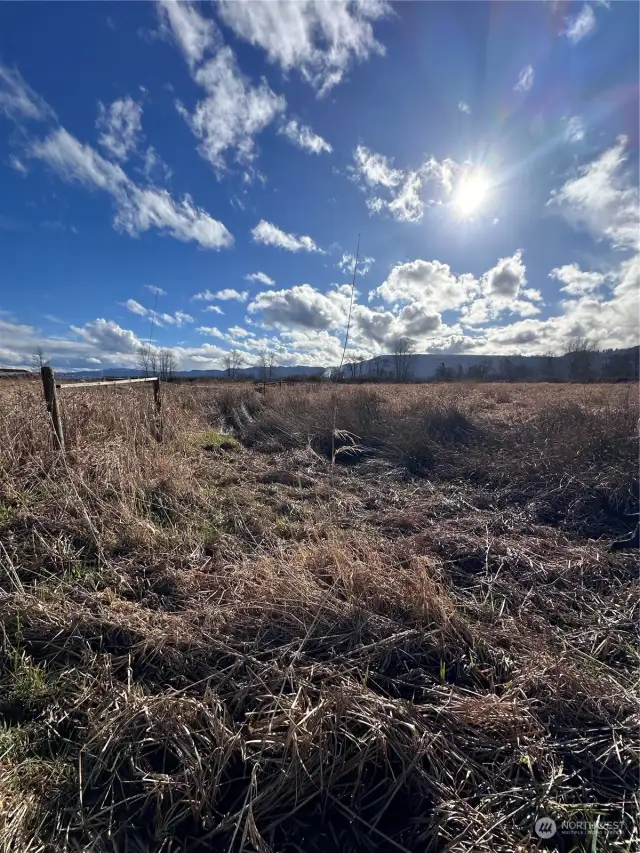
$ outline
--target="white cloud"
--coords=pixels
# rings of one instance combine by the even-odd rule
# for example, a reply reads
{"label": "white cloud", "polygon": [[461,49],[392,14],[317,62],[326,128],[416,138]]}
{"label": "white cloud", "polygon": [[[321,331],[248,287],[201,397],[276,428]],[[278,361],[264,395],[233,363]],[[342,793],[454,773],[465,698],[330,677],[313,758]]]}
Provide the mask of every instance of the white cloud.
{"label": "white cloud", "polygon": [[287,138],[295,145],[299,148],[315,154],[319,154],[323,152],[330,153],[333,151],[332,146],[316,133],[308,126],[299,124],[297,120],[291,119],[280,127],[279,133]]}
{"label": "white cloud", "polygon": [[220,315],[224,315],[224,311],[218,306],[216,305],[209,305],[211,306],[206,306],[203,310],[216,313],[216,314]]}
{"label": "white cloud", "polygon": [[171,169],[165,162],[157,152],[154,147],[150,146],[146,150],[143,156],[143,163],[142,172],[148,181],[153,181],[155,175],[163,180],[169,180],[173,173]]}
{"label": "white cloud", "polygon": [[144,285],[145,288],[150,292],[155,295],[162,296],[166,295],[166,291],[161,288],[154,285]]}
{"label": "white cloud", "polygon": [[276,226],[262,219],[252,230],[253,241],[261,244],[273,246],[293,252],[301,251],[316,252],[322,252],[311,237],[307,236],[297,236],[291,233],[286,233]]}
{"label": "white cloud", "polygon": [[55,114],[48,104],[28,86],[17,69],[12,69],[0,63],[0,113],[12,119],[17,120],[27,119],[32,120],[38,120],[55,119]]}
{"label": "white cloud", "polygon": [[180,104],[179,109],[200,142],[199,151],[217,170],[225,169],[224,152],[228,149],[235,149],[237,161],[245,163],[250,161],[255,155],[254,136],[261,131],[286,108],[286,99],[275,94],[264,79],[255,87],[240,73],[233,51],[226,46],[220,49],[214,58],[210,59],[195,72],[195,80],[207,91],[207,97],[198,103],[192,115]]}
{"label": "white cloud", "polygon": [[194,66],[202,60],[207,52],[213,49],[219,42],[219,34],[213,21],[202,16],[192,2],[176,2],[176,0],[159,0],[158,7],[158,13],[162,24],[173,36],[182,51],[190,66]]}
{"label": "white cloud", "polygon": [[518,80],[514,86],[514,90],[519,91],[527,91],[531,89],[534,81],[534,68],[530,64],[522,68],[519,75]]}
{"label": "white cloud", "polygon": [[621,135],[614,146],[605,151],[595,160],[580,168],[578,176],[569,180],[558,190],[554,191],[548,204],[559,209],[573,225],[587,228],[596,239],[606,239],[616,248],[637,248],[639,235],[639,196],[637,184],[623,171],[627,156],[626,149],[627,139]]}
{"label": "white cloud", "polygon": [[9,159],[9,163],[10,167],[19,173],[24,176],[28,174],[28,169],[20,159],[16,155],[11,155]]}
{"label": "white cloud", "polygon": [[[349,253],[343,253],[342,259],[338,263],[336,266],[346,275],[353,275],[354,266],[356,260],[355,256]],[[372,264],[375,262],[375,258],[363,256],[365,257],[359,257],[358,261],[357,274],[362,276],[368,273]]]}
{"label": "white cloud", "polygon": [[571,43],[576,44],[592,32],[596,26],[596,19],[592,8],[589,4],[584,4],[581,10],[575,18],[567,18],[565,34]]}
{"label": "white cloud", "polygon": [[548,276],[554,278],[563,283],[563,286],[559,289],[571,296],[583,296],[593,294],[604,282],[606,278],[604,274],[597,272],[582,271],[577,264],[573,263],[554,268]]}
{"label": "white cloud", "polygon": [[395,167],[392,160],[359,144],[354,153],[355,165],[348,168],[351,178],[365,190],[382,188],[389,195],[386,199],[377,195],[368,197],[366,204],[371,213],[379,213],[386,209],[397,221],[417,221],[422,218],[425,205],[430,205],[441,201],[451,193],[454,179],[460,167],[451,158],[439,161],[432,157],[426,160],[418,169],[405,171]]}
{"label": "white cloud", "polygon": [[114,101],[107,109],[101,102],[99,106],[99,115],[95,125],[101,132],[99,139],[100,144],[113,156],[120,161],[125,161],[131,152],[135,151],[141,132],[141,123],[142,107],[131,98],[128,97]]}
{"label": "white cloud", "polygon": [[390,6],[381,0],[365,0],[356,4],[345,0],[327,3],[322,0],[299,0],[295,3],[279,0],[264,3],[260,2],[242,3],[224,0],[217,7],[222,19],[241,38],[264,49],[270,62],[279,64],[285,72],[297,68],[303,78],[323,94],[339,83],[352,62],[366,60],[372,53],[383,54],[385,49],[374,37],[372,23],[390,12]]}
{"label": "white cloud", "polygon": [[434,313],[455,309],[470,299],[478,290],[478,283],[470,276],[456,276],[447,264],[436,261],[416,260],[408,263],[396,265],[392,270],[387,279],[374,293],[389,303],[405,302],[422,304]]}
{"label": "white cloud", "polygon": [[141,188],[128,178],[120,166],[105,159],[92,148],[81,143],[63,128],[59,128],[42,141],[33,144],[29,150],[29,156],[45,161],[63,180],[77,182],[89,188],[99,188],[109,193],[114,199],[116,210],[114,226],[132,236],[136,236],[152,228],[168,233],[175,238],[184,242],[195,241],[203,248],[220,249],[233,244],[233,237],[222,223],[214,219],[205,211],[194,206],[190,196],[185,196],[180,202],[176,202],[167,191],[151,187]]}
{"label": "white cloud", "polygon": [[235,289],[227,288],[218,291],[214,293],[208,289],[195,294],[191,299],[198,301],[229,300],[236,300],[242,302],[246,301],[248,297],[248,292],[246,291],[239,292]]}
{"label": "white cloud", "polygon": [[517,251],[513,256],[500,259],[495,267],[485,273],[482,279],[483,288],[488,295],[510,298],[515,298],[526,284],[526,268],[522,260],[521,252]]}
{"label": "white cloud", "polygon": [[361,177],[369,187],[380,185],[388,189],[395,187],[402,182],[404,175],[403,171],[393,168],[388,158],[374,152],[362,145],[358,145],[354,153],[356,178]]}
{"label": "white cloud", "polygon": [[585,129],[581,116],[573,116],[566,119],[565,138],[568,142],[574,143],[582,141],[585,135]]}
{"label": "white cloud", "polygon": [[216,299],[225,301],[230,300],[235,300],[241,302],[245,302],[249,295],[247,291],[240,292],[231,288],[227,288],[219,291],[213,296]]}
{"label": "white cloud", "polygon": [[244,276],[245,280],[250,281],[254,281],[263,284],[267,286],[273,286],[276,282],[266,274],[260,271],[259,272],[248,274]]}
{"label": "white cloud", "polygon": [[128,299],[124,304],[130,312],[140,316],[147,316],[149,312],[148,309],[143,306],[134,299]]}
{"label": "white cloud", "polygon": [[458,102],[458,109],[462,112],[467,114],[471,114],[471,110],[470,105],[463,101]]}
{"label": "white cloud", "polygon": [[72,331],[89,343],[106,352],[123,353],[135,353],[141,344],[141,342],[132,331],[121,328],[117,323],[99,318],[86,324],[82,327],[71,326]]}
{"label": "white cloud", "polygon": [[178,309],[173,315],[166,313],[161,314],[160,317],[162,321],[170,325],[176,325],[177,327],[181,327],[186,324],[194,322],[194,318],[190,315]]}
{"label": "white cloud", "polygon": [[396,220],[401,221],[417,221],[422,218],[424,210],[424,205],[420,197],[420,191],[422,188],[422,180],[420,176],[417,172],[411,172],[407,174],[405,181],[400,189],[391,202],[388,203],[388,208]]}
{"label": "white cloud", "polygon": [[263,322],[269,326],[304,329],[327,330],[341,327],[345,324],[349,303],[349,297],[337,291],[323,294],[308,284],[302,284],[289,289],[264,291],[256,296],[247,308],[248,314],[260,314]]}
{"label": "white cloud", "polygon": [[198,331],[200,334],[207,335],[220,338],[224,340],[226,337],[225,333],[221,332],[217,327],[198,327]]}

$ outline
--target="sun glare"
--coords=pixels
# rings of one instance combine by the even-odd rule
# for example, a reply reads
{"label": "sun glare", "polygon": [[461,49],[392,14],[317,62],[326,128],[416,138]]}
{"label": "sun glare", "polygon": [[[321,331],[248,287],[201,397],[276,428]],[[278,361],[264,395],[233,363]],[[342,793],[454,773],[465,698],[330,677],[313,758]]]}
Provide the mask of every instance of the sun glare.
{"label": "sun glare", "polygon": [[487,178],[482,172],[476,172],[463,175],[458,183],[454,195],[454,204],[457,212],[460,217],[465,218],[470,216],[477,212],[484,202],[488,193],[489,185]]}

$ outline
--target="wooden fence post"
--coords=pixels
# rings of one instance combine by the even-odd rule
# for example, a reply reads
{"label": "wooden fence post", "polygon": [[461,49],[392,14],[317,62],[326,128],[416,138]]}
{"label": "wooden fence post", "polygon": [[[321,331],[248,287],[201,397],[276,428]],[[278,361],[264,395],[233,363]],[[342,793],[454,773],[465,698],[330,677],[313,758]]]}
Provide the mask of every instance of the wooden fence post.
{"label": "wooden fence post", "polygon": [[160,382],[159,378],[156,378],[153,383],[153,388],[154,400],[157,418],[156,436],[159,443],[163,441],[163,432],[162,409],[161,403]]}
{"label": "wooden fence post", "polygon": [[50,415],[54,433],[54,442],[57,449],[64,450],[64,435],[60,409],[57,397],[54,371],[50,366],[46,365],[41,367],[41,373],[44,395],[48,411]]}

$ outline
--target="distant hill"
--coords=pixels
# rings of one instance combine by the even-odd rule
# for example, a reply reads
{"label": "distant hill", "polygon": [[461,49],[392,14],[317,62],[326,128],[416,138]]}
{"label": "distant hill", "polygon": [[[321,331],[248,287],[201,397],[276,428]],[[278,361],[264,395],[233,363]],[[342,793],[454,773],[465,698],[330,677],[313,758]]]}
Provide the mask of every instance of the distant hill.
{"label": "distant hill", "polygon": [[[427,353],[420,353],[411,356],[411,377],[416,380],[424,380],[436,378],[454,378],[478,371],[486,371],[491,378],[518,379],[537,378],[569,379],[571,356],[567,355],[549,357],[516,355],[511,356]],[[639,346],[625,349],[596,352],[591,355],[591,369],[594,376],[600,376],[604,366],[615,360],[633,373],[635,364],[635,379],[638,373]],[[107,370],[57,371],[58,377],[96,378],[103,374],[112,377],[137,377],[143,375],[139,369],[111,367]],[[272,378],[299,375],[324,375],[335,369],[330,366],[295,365],[273,367]],[[354,369],[347,363],[342,371],[347,379],[353,376],[365,378],[379,376],[381,364],[376,358],[363,361]],[[224,369],[177,371],[174,375],[178,378],[194,379],[207,377],[224,378],[227,374]],[[383,378],[394,378],[394,358],[392,354],[380,357],[384,364]],[[237,370],[237,376],[248,379],[261,377],[260,366],[250,366]],[[617,378],[614,371],[610,378]]]}

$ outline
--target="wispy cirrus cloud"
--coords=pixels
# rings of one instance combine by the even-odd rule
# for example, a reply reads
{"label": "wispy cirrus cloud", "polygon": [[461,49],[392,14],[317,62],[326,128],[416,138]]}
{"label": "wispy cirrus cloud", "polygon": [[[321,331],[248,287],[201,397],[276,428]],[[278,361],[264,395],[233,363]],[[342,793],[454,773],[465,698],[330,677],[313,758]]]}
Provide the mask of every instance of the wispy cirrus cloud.
{"label": "wispy cirrus cloud", "polygon": [[357,4],[344,0],[327,3],[322,0],[300,0],[294,3],[281,0],[272,0],[266,3],[242,3],[224,0],[218,6],[219,14],[226,25],[230,27],[238,37],[264,50],[269,61],[280,66],[286,72],[296,68],[303,78],[315,88],[319,95],[324,95],[341,81],[353,61],[364,61],[374,54],[383,55],[386,49],[374,36],[373,23],[391,13],[391,6],[383,0],[375,0]]}
{"label": "wispy cirrus cloud", "polygon": [[14,120],[34,120],[39,121],[51,119],[55,119],[55,113],[42,97],[32,90],[23,78],[18,69],[9,67],[0,63],[0,113]]}
{"label": "wispy cirrus cloud", "polygon": [[548,205],[559,210],[575,226],[585,228],[597,239],[605,239],[616,248],[637,249],[639,240],[639,193],[637,185],[625,170],[628,153],[627,148],[628,138],[620,135],[615,144],[590,162],[580,167],[577,176],[569,179],[558,189],[553,192]]}
{"label": "wispy cirrus cloud", "polygon": [[294,234],[285,232],[273,224],[262,219],[252,230],[252,237],[254,242],[279,248],[293,252],[303,251],[323,253],[310,236],[298,236]]}
{"label": "wispy cirrus cloud", "polygon": [[596,18],[593,9],[590,5],[585,3],[580,11],[575,17],[566,19],[566,26],[565,35],[572,44],[576,44],[596,29]]}
{"label": "wispy cirrus cloud", "polygon": [[80,142],[63,128],[58,128],[43,140],[32,143],[27,152],[30,157],[44,162],[65,181],[76,182],[90,189],[99,189],[108,193],[114,201],[116,213],[114,221],[115,227],[133,237],[154,228],[183,242],[195,242],[203,248],[219,249],[231,246],[234,238],[222,223],[214,219],[204,210],[195,206],[190,196],[185,195],[181,201],[175,201],[166,190],[153,187],[139,187],[130,179],[119,165],[104,158],[90,146]]}
{"label": "wispy cirrus cloud", "polygon": [[296,146],[313,154],[330,153],[334,150],[331,145],[309,127],[301,124],[296,119],[292,119],[280,126],[279,133],[284,136]]}
{"label": "wispy cirrus cloud", "polygon": [[121,161],[126,161],[130,153],[135,150],[141,135],[141,125],[142,107],[130,97],[126,97],[115,101],[107,107],[99,103],[99,115],[95,125],[100,132],[99,142],[112,156]]}
{"label": "wispy cirrus cloud", "polygon": [[535,75],[533,66],[529,64],[523,67],[520,72],[516,83],[514,87],[514,91],[529,91],[533,85]]}
{"label": "wispy cirrus cloud", "polygon": [[255,137],[286,109],[286,99],[273,91],[264,77],[256,86],[240,70],[233,50],[225,44],[214,22],[203,15],[196,5],[190,2],[177,3],[172,0],[161,0],[158,7],[161,21],[166,31],[170,32],[187,60],[192,78],[206,93],[191,113],[179,100],[175,106],[199,141],[198,152],[221,174],[228,166],[226,155],[232,151],[237,162],[246,165],[256,156]]}
{"label": "wispy cirrus cloud", "polygon": [[347,169],[352,180],[368,193],[367,206],[371,213],[389,212],[397,221],[412,222],[419,221],[423,216],[425,206],[441,201],[451,193],[455,175],[459,169],[458,164],[449,159],[439,161],[432,156],[416,169],[406,171],[395,167],[392,159],[375,152],[363,145],[358,145],[353,154],[354,164]]}

